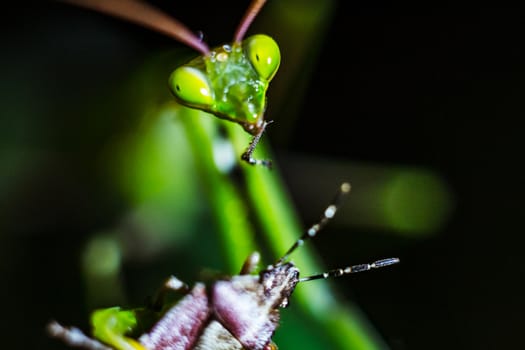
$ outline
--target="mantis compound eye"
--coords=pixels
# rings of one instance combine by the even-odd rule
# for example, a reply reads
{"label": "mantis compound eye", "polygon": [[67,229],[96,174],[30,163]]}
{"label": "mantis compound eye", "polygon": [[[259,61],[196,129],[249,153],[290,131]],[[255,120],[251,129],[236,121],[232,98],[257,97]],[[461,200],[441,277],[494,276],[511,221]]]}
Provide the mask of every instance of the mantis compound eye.
{"label": "mantis compound eye", "polygon": [[245,40],[244,45],[246,53],[252,65],[260,76],[261,77],[269,81],[271,80],[277,71],[280,64],[280,51],[276,42],[270,37],[266,35],[259,34],[250,37]]}
{"label": "mantis compound eye", "polygon": [[174,70],[169,79],[169,86],[172,92],[182,103],[195,107],[208,107],[212,105],[214,97],[207,78],[203,72],[195,68],[186,66],[182,66]]}

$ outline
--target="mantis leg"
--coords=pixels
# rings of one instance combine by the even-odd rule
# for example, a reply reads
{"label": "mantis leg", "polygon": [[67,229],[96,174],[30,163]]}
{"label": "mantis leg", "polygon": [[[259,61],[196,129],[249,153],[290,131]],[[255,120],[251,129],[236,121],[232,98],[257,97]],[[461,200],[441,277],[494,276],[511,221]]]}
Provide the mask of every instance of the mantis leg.
{"label": "mantis leg", "polygon": [[262,126],[254,136],[245,152],[241,155],[241,159],[247,162],[252,165],[262,165],[268,168],[272,168],[272,164],[271,160],[263,160],[253,159],[252,155],[261,137],[264,132],[266,127],[270,122],[264,122]]}

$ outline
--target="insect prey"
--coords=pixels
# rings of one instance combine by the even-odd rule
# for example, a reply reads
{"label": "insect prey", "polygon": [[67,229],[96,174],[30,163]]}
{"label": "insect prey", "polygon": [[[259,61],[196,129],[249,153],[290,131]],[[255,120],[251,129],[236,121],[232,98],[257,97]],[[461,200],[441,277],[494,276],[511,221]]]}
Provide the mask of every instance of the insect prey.
{"label": "insect prey", "polygon": [[[115,348],[121,350],[181,350],[185,349],[214,350],[267,350],[278,349],[271,339],[279,323],[280,309],[288,306],[290,298],[298,283],[314,280],[340,276],[385,267],[399,262],[399,258],[388,258],[369,263],[355,265],[301,278],[300,271],[289,259],[290,254],[319,232],[337,212],[341,200],[350,190],[350,185],[344,182],[334,200],[325,210],[319,222],[311,226],[291,247],[282,257],[256,274],[256,270],[261,256],[256,252],[249,255],[241,269],[240,274],[218,280],[208,286],[199,282],[175,304],[168,306],[154,325],[135,340],[127,335],[136,325],[137,312],[115,308],[96,310],[92,317],[94,340],[75,328],[67,328],[55,322],[49,324],[48,331],[54,337],[61,339],[70,345],[93,350],[105,350]],[[172,275],[164,285],[161,299],[165,290],[187,291],[189,287]]]}

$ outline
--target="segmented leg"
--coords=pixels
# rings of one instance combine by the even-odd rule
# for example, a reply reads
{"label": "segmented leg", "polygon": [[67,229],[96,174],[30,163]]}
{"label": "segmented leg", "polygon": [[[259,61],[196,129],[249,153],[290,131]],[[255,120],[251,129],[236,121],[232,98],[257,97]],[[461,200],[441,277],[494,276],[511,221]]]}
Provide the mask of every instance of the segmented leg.
{"label": "segmented leg", "polygon": [[264,122],[262,126],[259,130],[257,134],[253,137],[248,147],[245,152],[241,155],[241,159],[247,162],[252,165],[262,165],[266,167],[271,169],[272,165],[272,160],[259,160],[252,157],[254,151],[266,127],[271,121],[269,122]]}

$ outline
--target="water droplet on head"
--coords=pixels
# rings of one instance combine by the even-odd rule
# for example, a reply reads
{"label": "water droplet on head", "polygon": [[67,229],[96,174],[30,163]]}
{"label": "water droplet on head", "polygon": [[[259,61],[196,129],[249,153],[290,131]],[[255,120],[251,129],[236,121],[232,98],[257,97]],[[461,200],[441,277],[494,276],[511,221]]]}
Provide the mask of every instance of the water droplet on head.
{"label": "water droplet on head", "polygon": [[224,52],[222,52],[217,55],[217,60],[220,62],[225,62],[228,58],[228,54]]}

